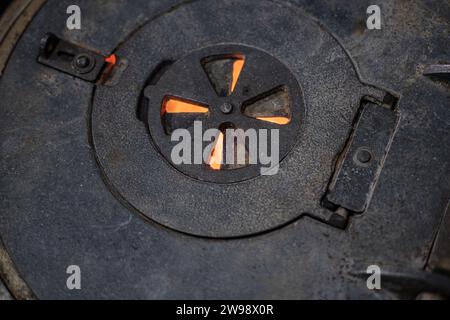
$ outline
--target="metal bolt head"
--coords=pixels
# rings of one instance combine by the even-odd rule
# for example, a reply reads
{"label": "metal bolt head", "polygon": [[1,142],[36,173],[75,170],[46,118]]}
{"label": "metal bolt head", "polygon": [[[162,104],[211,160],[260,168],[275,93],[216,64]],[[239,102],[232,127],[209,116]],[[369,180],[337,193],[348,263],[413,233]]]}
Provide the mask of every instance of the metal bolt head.
{"label": "metal bolt head", "polygon": [[86,74],[90,72],[94,69],[96,65],[96,61],[94,57],[89,54],[85,53],[81,53],[74,57],[72,64],[75,70],[78,74]]}
{"label": "metal bolt head", "polygon": [[91,61],[89,57],[85,55],[81,55],[76,57],[75,64],[78,68],[82,69],[86,68],[90,65]]}
{"label": "metal bolt head", "polygon": [[371,161],[373,157],[370,151],[365,149],[359,149],[356,156],[357,161],[362,164],[367,164]]}
{"label": "metal bolt head", "polygon": [[221,105],[220,110],[221,108],[222,113],[226,114],[230,114],[233,110],[233,105],[229,103],[225,103]]}

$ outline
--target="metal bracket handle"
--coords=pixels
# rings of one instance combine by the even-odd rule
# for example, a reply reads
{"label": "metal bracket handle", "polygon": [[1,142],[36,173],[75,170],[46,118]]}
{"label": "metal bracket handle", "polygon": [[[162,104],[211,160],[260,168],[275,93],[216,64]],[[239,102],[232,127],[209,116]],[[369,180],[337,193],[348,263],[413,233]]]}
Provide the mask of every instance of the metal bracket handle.
{"label": "metal bracket handle", "polygon": [[335,173],[331,181],[323,202],[324,206],[337,212],[355,214],[363,213],[368,207],[391,145],[399,123],[399,114],[397,110],[388,107],[383,103],[365,100],[363,102],[352,132],[344,149],[338,160]]}
{"label": "metal bracket handle", "polygon": [[59,38],[52,33],[48,33],[41,41],[40,52],[38,58],[38,62],[52,68],[90,82],[95,82],[99,81],[102,83],[106,83],[110,75],[115,74],[114,70],[117,65],[121,65],[115,55],[104,56],[94,51],[82,47]]}

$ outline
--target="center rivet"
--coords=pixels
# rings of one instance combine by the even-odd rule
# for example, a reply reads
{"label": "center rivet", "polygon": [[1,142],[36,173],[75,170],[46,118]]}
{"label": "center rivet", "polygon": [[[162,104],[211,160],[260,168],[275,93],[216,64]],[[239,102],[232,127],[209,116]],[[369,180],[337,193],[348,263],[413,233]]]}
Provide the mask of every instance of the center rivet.
{"label": "center rivet", "polygon": [[220,109],[224,114],[228,114],[232,113],[233,109],[233,105],[229,103],[224,103],[220,108]]}

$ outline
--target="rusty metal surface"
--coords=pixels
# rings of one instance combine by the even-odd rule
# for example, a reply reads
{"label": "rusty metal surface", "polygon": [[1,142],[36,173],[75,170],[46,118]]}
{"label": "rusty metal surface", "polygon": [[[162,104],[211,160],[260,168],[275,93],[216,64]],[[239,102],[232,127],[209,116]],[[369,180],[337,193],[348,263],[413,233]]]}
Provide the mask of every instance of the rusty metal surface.
{"label": "rusty metal surface", "polygon": [[16,21],[27,7],[33,0],[23,0],[21,1],[2,1],[2,4],[0,8],[0,13],[1,17],[0,22],[0,43],[2,42]]}
{"label": "rusty metal surface", "polygon": [[[35,297],[28,285],[24,282],[6,249],[0,239],[0,288],[3,292],[3,296],[8,298],[8,294],[12,295],[15,299],[26,300],[31,300],[35,299]],[[0,291],[0,299],[1,299],[2,294]]]}
{"label": "rusty metal surface", "polygon": [[4,13],[0,22],[0,77],[3,72],[3,70],[11,52],[14,48],[17,42],[24,32],[36,13],[38,12],[46,0],[19,0],[12,3]]}
{"label": "rusty metal surface", "polygon": [[430,254],[427,265],[427,270],[432,271],[440,272],[450,274],[450,211],[450,201],[439,229],[437,233],[433,248]]}
{"label": "rusty metal surface", "polygon": [[13,298],[1,279],[0,280],[0,301],[14,300],[13,299]]}
{"label": "rusty metal surface", "polygon": [[[41,0],[18,0],[14,1],[4,1],[1,8],[0,15],[0,78],[2,74],[6,63],[11,53],[20,37],[28,25],[45,1]],[[0,235],[0,299],[8,300],[13,299],[12,293],[16,298],[26,300],[33,299],[33,295],[30,288],[28,287],[19,274],[1,240],[1,233]]]}

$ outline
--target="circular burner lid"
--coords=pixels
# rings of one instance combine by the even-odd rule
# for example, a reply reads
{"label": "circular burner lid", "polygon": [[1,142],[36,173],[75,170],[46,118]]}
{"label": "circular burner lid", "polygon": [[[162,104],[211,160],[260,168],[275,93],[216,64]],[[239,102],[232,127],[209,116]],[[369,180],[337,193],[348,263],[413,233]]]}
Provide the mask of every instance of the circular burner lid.
{"label": "circular burner lid", "polygon": [[[297,141],[304,112],[304,105],[300,87],[296,79],[286,66],[269,54],[252,47],[240,45],[218,45],[197,50],[188,54],[162,71],[154,74],[145,90],[146,99],[144,106],[150,133],[153,141],[166,160],[178,170],[196,179],[218,183],[240,182],[264,174],[269,174],[289,152]],[[211,129],[218,129],[211,140],[204,140],[205,132]],[[260,153],[264,151],[264,157],[273,156],[274,163],[262,163]]]}
{"label": "circular burner lid", "polygon": [[[98,161],[108,181],[121,197],[143,215],[169,228],[198,236],[224,238],[247,236],[273,230],[308,214],[321,216],[325,210],[320,204],[333,172],[334,159],[344,146],[360,103],[363,89],[350,59],[336,40],[317,23],[297,9],[277,3],[262,0],[256,7],[252,1],[214,1],[206,8],[202,2],[189,3],[167,13],[144,26],[122,45],[115,54],[130,61],[117,86],[97,88],[94,100],[92,116],[92,133]],[[279,129],[280,167],[276,175],[263,176],[258,165],[227,166],[204,163],[197,165],[174,165],[171,156],[175,144],[169,140],[174,129],[186,129],[192,134],[195,120],[201,121],[204,130],[212,128]]]}

